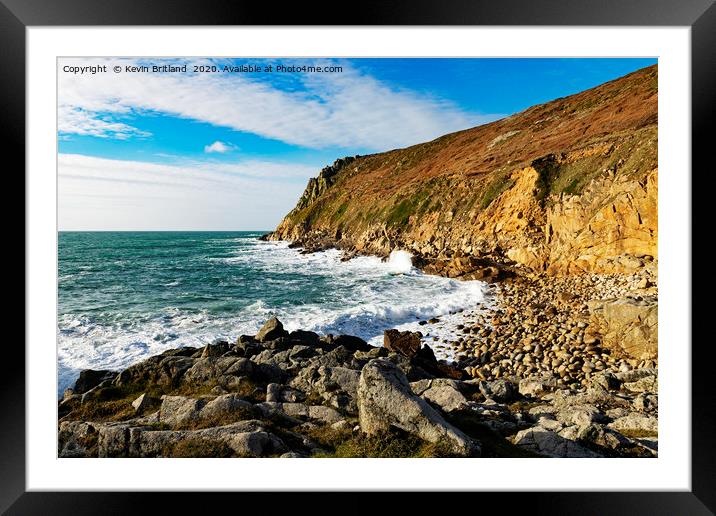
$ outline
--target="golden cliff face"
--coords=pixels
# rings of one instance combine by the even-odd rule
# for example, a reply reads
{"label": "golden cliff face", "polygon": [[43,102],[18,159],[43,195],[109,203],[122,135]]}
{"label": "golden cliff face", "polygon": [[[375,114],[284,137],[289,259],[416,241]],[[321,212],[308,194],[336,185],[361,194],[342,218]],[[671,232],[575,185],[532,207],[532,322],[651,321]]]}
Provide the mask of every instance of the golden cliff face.
{"label": "golden cliff face", "polygon": [[503,262],[512,262],[558,275],[591,272],[631,272],[646,265],[656,273],[657,248],[657,68],[652,66],[578,94],[534,107],[506,119],[404,149],[336,161],[330,168],[330,181],[319,188],[313,179],[298,206],[287,215],[270,238],[297,241],[309,247],[332,245],[354,252],[385,255],[395,248],[406,249],[425,259],[450,259],[463,256],[484,257]]}

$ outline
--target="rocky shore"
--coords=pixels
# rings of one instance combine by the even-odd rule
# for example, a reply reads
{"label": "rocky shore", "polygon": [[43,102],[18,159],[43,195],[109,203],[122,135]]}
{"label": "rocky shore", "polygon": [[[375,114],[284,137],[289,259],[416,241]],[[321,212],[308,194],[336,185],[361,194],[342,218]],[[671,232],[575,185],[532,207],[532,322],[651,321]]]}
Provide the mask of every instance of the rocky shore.
{"label": "rocky shore", "polygon": [[[595,457],[655,457],[658,450],[658,403],[656,337],[656,279],[646,268],[633,275],[576,276],[557,278],[517,269],[491,287],[497,300],[490,308],[464,314],[464,324],[456,325],[453,341],[432,341],[429,330],[444,323],[438,319],[423,322],[424,332],[385,331],[383,347],[374,347],[357,337],[345,335],[320,335],[307,331],[287,332],[276,318],[269,320],[256,335],[242,335],[234,342],[214,342],[202,348],[178,348],[150,358],[121,371],[85,371],[59,402],[58,452],[60,457]],[[455,349],[455,361],[437,360],[432,350]]]}
{"label": "rocky shore", "polygon": [[655,457],[658,439],[658,205],[658,69],[654,65],[580,93],[535,106],[504,119],[402,149],[339,159],[311,179],[297,204],[264,240],[284,240],[305,254],[337,247],[347,259],[360,254],[386,257],[398,249],[412,254],[414,264],[426,273],[490,283],[490,302],[472,311],[420,321],[420,333],[386,329],[383,347],[372,347],[356,336],[288,332],[273,318],[255,335],[242,335],[234,342],[214,342],[201,349],[179,347],[119,371],[85,371],[59,403],[59,456],[68,457],[238,456],[243,457]]}

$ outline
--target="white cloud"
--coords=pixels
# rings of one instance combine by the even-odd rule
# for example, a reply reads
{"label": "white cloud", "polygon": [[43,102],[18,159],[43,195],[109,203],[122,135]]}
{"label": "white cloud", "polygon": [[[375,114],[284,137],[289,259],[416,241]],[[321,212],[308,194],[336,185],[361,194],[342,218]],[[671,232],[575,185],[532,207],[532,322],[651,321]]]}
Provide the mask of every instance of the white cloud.
{"label": "white cloud", "polygon": [[[308,89],[297,91],[281,90],[241,74],[111,73],[113,65],[137,63],[126,59],[68,59],[62,60],[59,72],[60,131],[64,133],[126,138],[142,132],[130,125],[129,118],[122,118],[123,122],[110,121],[112,116],[156,112],[205,122],[310,148],[324,148],[334,146],[350,148],[363,147],[376,151],[409,145],[432,139],[446,133],[470,127],[495,119],[497,115],[483,115],[466,112],[453,103],[388,85],[343,63],[344,71],[340,73],[303,74],[297,77]],[[92,75],[78,75],[62,72],[62,64],[80,65],[107,64],[111,72]]]}
{"label": "white cloud", "polygon": [[226,153],[232,151],[236,148],[233,144],[229,143],[225,143],[220,141],[216,141],[211,144],[204,146],[204,153]]}
{"label": "white cloud", "polygon": [[140,130],[124,123],[108,120],[106,114],[104,117],[96,113],[88,112],[78,107],[66,106],[60,106],[58,116],[58,132],[66,134],[71,134],[88,135],[105,138],[127,139],[133,136],[145,137],[151,134]]}
{"label": "white cloud", "polygon": [[189,162],[173,165],[121,160],[115,160],[61,153],[58,157],[59,225],[61,230],[264,230],[273,229],[302,193],[308,177],[314,176],[319,167],[273,162],[252,161],[216,164],[204,162]]}

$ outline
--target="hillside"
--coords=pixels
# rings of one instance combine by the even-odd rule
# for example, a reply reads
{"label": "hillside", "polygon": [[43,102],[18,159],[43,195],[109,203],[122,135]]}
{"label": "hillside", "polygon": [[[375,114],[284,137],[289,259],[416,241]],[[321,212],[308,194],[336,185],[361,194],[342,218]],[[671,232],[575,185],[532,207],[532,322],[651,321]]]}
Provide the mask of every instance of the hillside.
{"label": "hillside", "polygon": [[572,96],[557,99],[495,122],[447,135],[423,144],[377,154],[340,159],[311,179],[300,201],[268,238],[289,240],[311,249],[335,246],[350,252],[386,255],[393,249],[408,249],[427,270],[451,276],[468,276],[480,258],[500,263],[518,264],[560,275],[587,272],[632,272],[646,266],[655,271],[657,253],[657,69],[654,65]]}

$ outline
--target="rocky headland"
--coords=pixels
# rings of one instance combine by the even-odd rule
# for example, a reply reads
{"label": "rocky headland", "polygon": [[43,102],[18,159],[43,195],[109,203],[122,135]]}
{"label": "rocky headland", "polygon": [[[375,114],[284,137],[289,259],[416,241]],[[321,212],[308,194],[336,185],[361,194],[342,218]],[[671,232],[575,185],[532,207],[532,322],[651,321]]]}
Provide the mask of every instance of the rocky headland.
{"label": "rocky headland", "polygon": [[[119,371],[85,371],[59,402],[59,456],[64,457],[269,457],[655,457],[658,439],[657,67],[646,68],[579,94],[534,107],[500,121],[445,136],[428,143],[384,153],[339,159],[310,181],[297,205],[265,240],[290,240],[302,253],[341,248],[346,259],[361,253],[386,257],[394,250],[407,250],[424,273],[489,282],[490,302],[461,313],[459,325],[436,317],[420,322],[420,333],[386,329],[382,348],[350,335],[320,335],[307,331],[287,332],[276,318],[268,321],[256,335],[240,335],[235,342],[214,342],[203,348],[177,348]],[[432,337],[432,330],[448,324],[452,338]]]}

